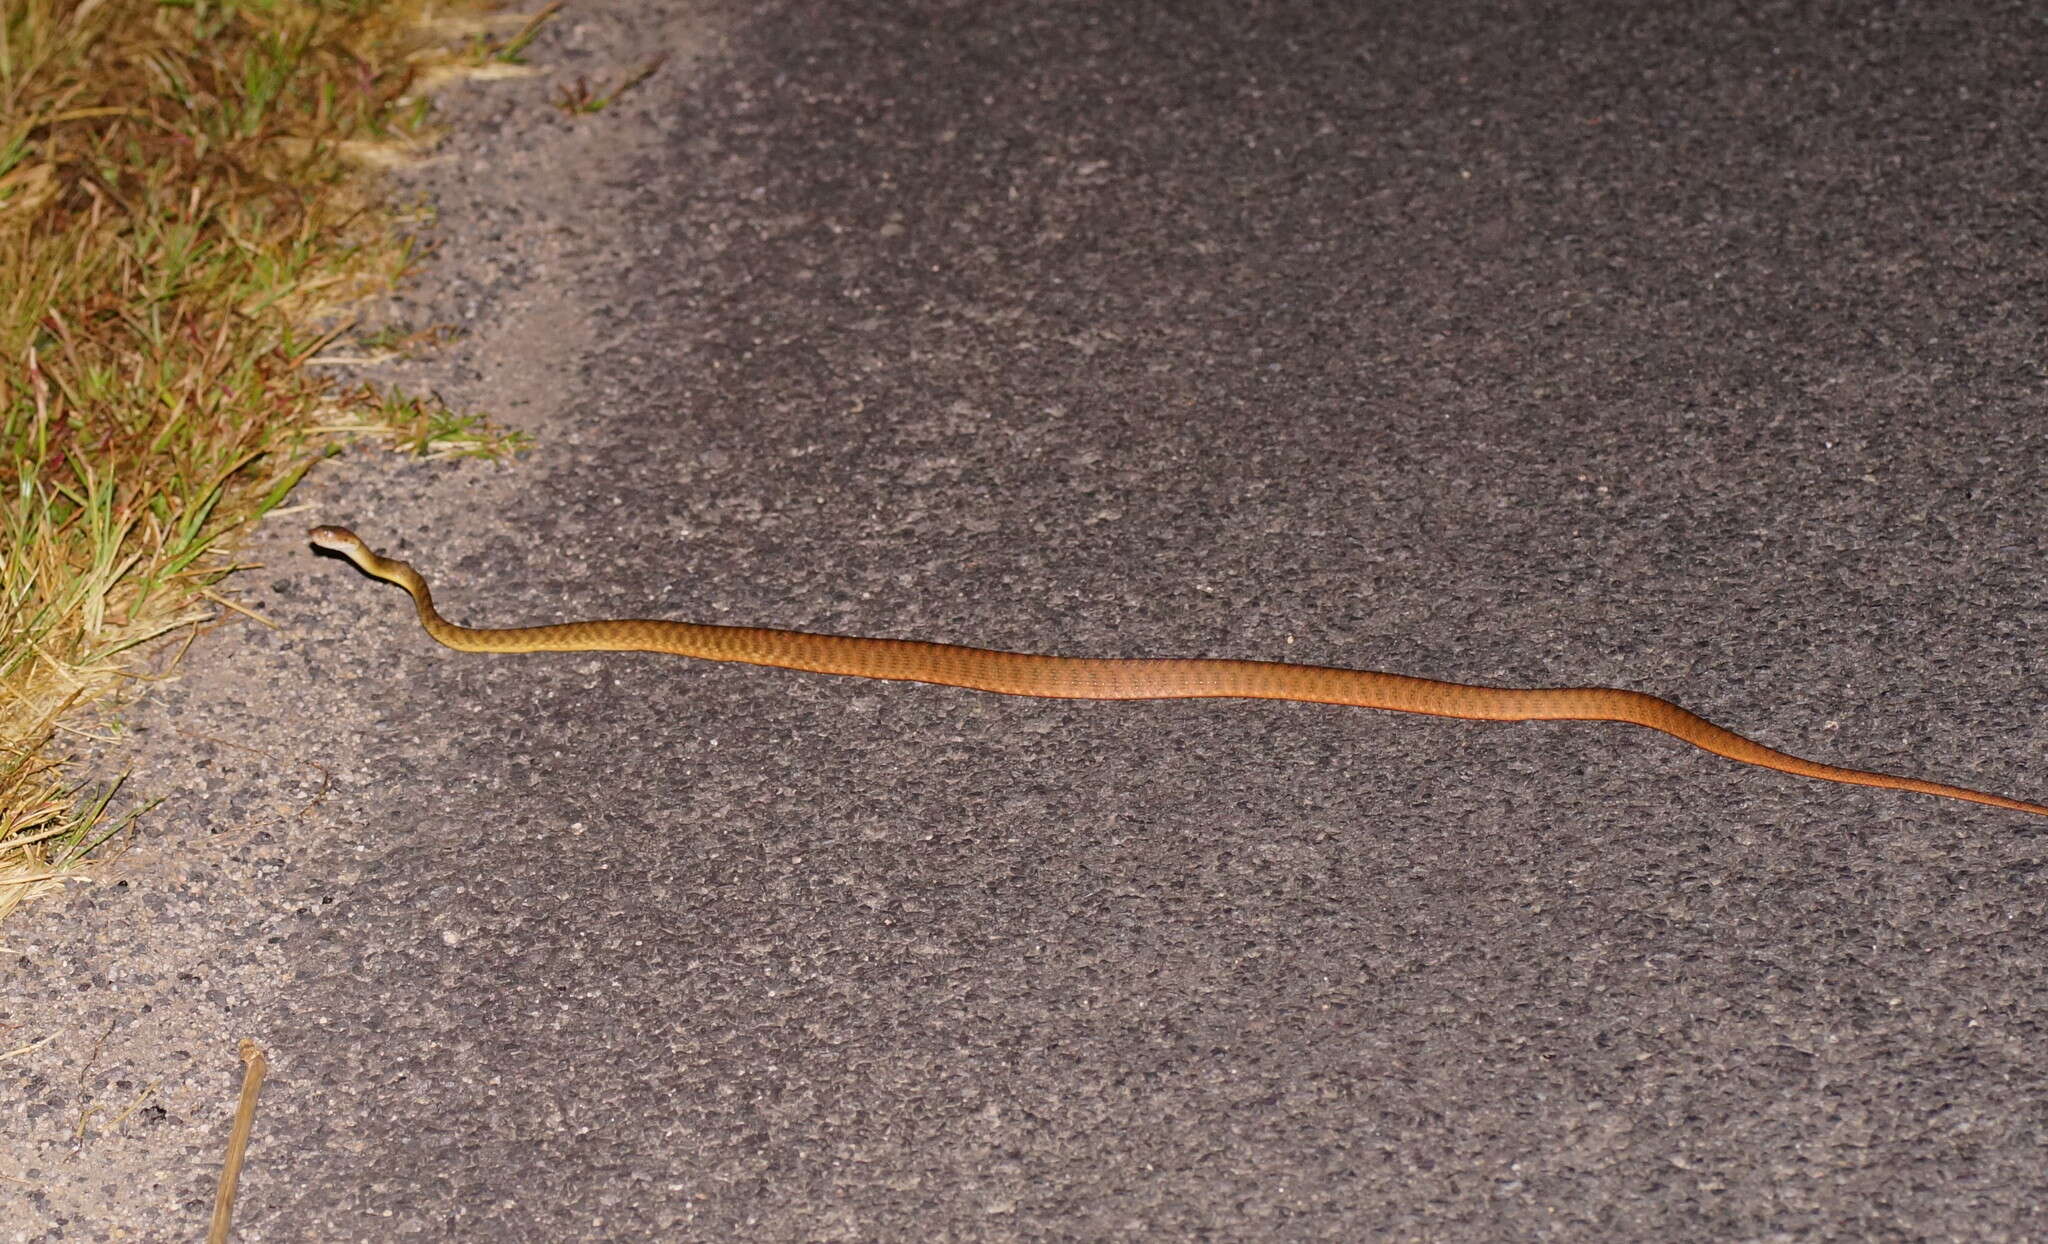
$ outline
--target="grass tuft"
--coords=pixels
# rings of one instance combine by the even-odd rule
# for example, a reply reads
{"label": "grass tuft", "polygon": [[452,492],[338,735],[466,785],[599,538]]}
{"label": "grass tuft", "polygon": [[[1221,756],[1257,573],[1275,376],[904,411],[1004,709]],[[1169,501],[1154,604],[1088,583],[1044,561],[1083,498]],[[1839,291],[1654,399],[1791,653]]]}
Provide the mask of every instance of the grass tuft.
{"label": "grass tuft", "polygon": [[[437,56],[422,45],[429,27],[418,4],[351,0],[9,0],[0,24],[0,536],[0,914],[73,876],[132,822],[134,813],[107,823],[113,787],[89,791],[65,776],[60,743],[66,719],[133,679],[123,653],[207,618],[233,533],[277,505],[344,424],[419,452],[501,453],[517,444],[433,403],[365,389],[339,395],[306,363],[337,335],[321,325],[340,307],[390,287],[413,256],[372,197],[360,170],[408,158],[428,142],[420,76],[490,62],[508,46],[483,40],[484,19],[466,19],[467,53]],[[545,13],[516,35],[515,60]]]}

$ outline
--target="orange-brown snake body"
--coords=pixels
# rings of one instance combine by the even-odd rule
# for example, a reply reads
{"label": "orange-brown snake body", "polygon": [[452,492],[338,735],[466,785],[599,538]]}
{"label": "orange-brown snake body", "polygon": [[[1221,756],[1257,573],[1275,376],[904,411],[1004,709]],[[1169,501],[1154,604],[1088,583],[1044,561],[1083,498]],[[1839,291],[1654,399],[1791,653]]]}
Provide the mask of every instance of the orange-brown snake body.
{"label": "orange-brown snake body", "polygon": [[1814,762],[1766,747],[1651,694],[1601,687],[1530,689],[1483,687],[1373,671],[1252,660],[1087,658],[1024,654],[921,641],[823,635],[788,630],[632,619],[479,630],[450,624],[435,611],[427,584],[407,563],[381,557],[345,527],[316,527],[309,536],[315,546],[344,555],[367,574],[408,590],[428,635],[450,648],[471,652],[644,651],[872,679],[909,680],[1019,696],[1111,700],[1222,697],[1314,702],[1490,721],[1581,720],[1622,722],[1654,729],[1735,761],[1811,778],[1916,792],[2048,816],[2048,806],[1935,782]]}

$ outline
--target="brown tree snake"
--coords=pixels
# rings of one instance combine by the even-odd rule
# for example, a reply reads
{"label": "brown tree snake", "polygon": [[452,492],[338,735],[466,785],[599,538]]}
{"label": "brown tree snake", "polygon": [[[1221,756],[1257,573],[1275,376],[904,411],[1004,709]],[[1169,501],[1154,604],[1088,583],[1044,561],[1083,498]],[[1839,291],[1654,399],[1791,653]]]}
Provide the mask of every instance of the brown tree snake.
{"label": "brown tree snake", "polygon": [[1771,749],[1650,694],[1603,687],[1523,689],[1468,685],[1380,672],[1252,660],[1081,658],[1003,652],[949,644],[651,620],[604,620],[510,628],[472,629],[449,623],[435,610],[427,584],[408,563],[381,557],[345,527],[321,526],[309,532],[314,546],[342,555],[369,576],[393,583],[410,593],[427,634],[449,648],[473,652],[644,651],[872,679],[909,680],[1019,696],[1108,700],[1227,697],[1326,703],[1476,720],[1583,720],[1623,722],[1654,729],[1732,760],[1815,779],[1917,792],[2048,817],[2048,806],[1941,783],[1819,763]]}

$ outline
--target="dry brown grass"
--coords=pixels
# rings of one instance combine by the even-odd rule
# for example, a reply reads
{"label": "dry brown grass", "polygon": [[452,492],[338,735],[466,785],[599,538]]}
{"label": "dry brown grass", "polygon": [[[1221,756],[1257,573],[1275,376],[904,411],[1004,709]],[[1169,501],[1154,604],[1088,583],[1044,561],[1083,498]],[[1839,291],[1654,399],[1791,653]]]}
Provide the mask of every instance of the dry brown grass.
{"label": "dry brown grass", "polygon": [[403,157],[424,143],[421,75],[513,60],[544,14],[506,44],[490,45],[473,15],[461,29],[468,46],[444,53],[450,29],[416,0],[247,3],[234,0],[8,0],[0,27],[0,524],[0,914],[82,872],[125,821],[106,817],[110,789],[88,790],[65,773],[63,738],[82,710],[131,682],[131,650],[211,616],[231,534],[279,503],[340,429],[379,428],[422,452],[439,443],[495,452],[507,444],[437,406],[392,394],[337,395],[303,364],[332,339],[335,309],[387,288],[411,262],[411,249],[378,208],[364,165]]}

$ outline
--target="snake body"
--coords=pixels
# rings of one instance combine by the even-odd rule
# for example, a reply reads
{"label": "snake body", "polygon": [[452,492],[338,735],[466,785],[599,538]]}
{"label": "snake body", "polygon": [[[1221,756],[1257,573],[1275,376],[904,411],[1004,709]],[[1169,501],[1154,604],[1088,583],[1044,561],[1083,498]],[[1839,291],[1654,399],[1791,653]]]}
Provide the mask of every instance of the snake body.
{"label": "snake body", "polygon": [[1621,722],[1658,730],[1705,750],[1747,764],[1821,780],[1909,791],[2048,816],[2048,806],[1942,783],[1815,762],[1772,749],[1648,693],[1601,687],[1523,689],[1479,686],[1373,671],[1255,660],[1083,658],[1028,654],[901,639],[835,636],[777,629],[637,619],[592,621],[510,628],[469,628],[450,623],[436,611],[427,583],[408,563],[380,556],[347,528],[324,526],[310,531],[312,544],[346,557],[367,575],[396,584],[411,595],[426,633],[446,647],[468,652],[643,651],[871,679],[916,681],[1003,694],[1048,698],[1116,700],[1228,697],[1314,702],[1488,721],[1579,720]]}

